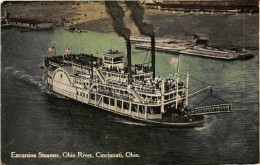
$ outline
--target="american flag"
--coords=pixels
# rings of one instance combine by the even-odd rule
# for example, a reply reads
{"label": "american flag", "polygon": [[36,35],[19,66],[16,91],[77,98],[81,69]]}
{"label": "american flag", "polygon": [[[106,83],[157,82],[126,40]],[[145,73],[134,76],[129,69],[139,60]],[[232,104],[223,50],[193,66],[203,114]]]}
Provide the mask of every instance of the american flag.
{"label": "american flag", "polygon": [[172,57],[174,58],[171,58],[169,62],[170,64],[174,64],[178,63],[178,58]]}
{"label": "american flag", "polygon": [[66,54],[70,52],[70,49],[65,49],[64,52],[64,54]]}
{"label": "american flag", "polygon": [[179,62],[180,62],[178,58],[173,57],[173,58],[170,59],[169,63],[172,64],[177,64],[176,67],[177,73],[179,73]]}
{"label": "american flag", "polygon": [[54,50],[54,46],[48,48],[48,52],[50,52]]}

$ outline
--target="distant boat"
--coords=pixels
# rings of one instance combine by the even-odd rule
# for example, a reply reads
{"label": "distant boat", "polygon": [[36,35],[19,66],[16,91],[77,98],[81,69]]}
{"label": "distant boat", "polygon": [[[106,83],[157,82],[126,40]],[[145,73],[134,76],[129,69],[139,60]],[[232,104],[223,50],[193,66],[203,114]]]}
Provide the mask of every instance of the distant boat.
{"label": "distant boat", "polygon": [[70,32],[76,32],[80,33],[83,32],[89,32],[87,30],[81,29],[70,27],[68,28],[64,28],[64,30],[68,30]]}
{"label": "distant boat", "polygon": [[41,21],[33,19],[18,17],[14,17],[9,19],[10,25],[20,27],[34,29],[53,29],[54,27],[54,23],[50,21]]}
{"label": "distant boat", "polygon": [[[151,41],[150,37],[144,36],[130,36],[130,41],[136,42],[134,41],[141,42],[151,42]],[[174,41],[172,39],[164,38],[156,38],[156,42],[159,43],[169,43]]]}
{"label": "distant boat", "polygon": [[[168,44],[156,43],[155,48],[156,50],[165,51],[176,53],[178,53],[182,50],[186,49],[186,46],[182,44]],[[135,48],[144,49],[148,49],[148,51],[151,47],[150,44],[146,43],[142,43],[140,44],[134,44]]]}
{"label": "distant boat", "polygon": [[[160,42],[156,41],[155,49],[159,51],[164,51],[193,56],[205,57],[209,58],[227,60],[247,59],[255,57],[254,56],[254,55],[247,52],[240,52],[233,50],[222,50],[208,46],[207,46],[209,41],[207,40],[197,39],[195,43],[189,42],[185,42],[182,40],[176,40],[176,41],[168,39],[161,39]],[[135,48],[144,49],[150,49],[151,45],[147,42],[147,39],[140,39],[136,37],[135,37],[134,41],[139,41],[134,44]],[[170,41],[172,42],[167,42]]]}

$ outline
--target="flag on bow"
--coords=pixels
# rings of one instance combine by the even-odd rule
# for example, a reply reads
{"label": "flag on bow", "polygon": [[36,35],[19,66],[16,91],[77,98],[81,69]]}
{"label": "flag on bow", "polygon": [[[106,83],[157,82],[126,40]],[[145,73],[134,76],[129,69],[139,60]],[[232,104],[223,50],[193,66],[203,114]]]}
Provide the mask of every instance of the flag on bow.
{"label": "flag on bow", "polygon": [[169,63],[172,64],[177,64],[176,67],[177,73],[179,73],[179,64],[180,60],[177,58],[174,57],[170,59]]}
{"label": "flag on bow", "polygon": [[171,58],[169,62],[170,64],[174,64],[178,63],[178,59],[174,57],[172,58]]}
{"label": "flag on bow", "polygon": [[64,54],[68,54],[70,51],[70,49],[65,49],[64,52]]}
{"label": "flag on bow", "polygon": [[54,46],[52,46],[48,48],[48,52],[51,52],[55,49]]}

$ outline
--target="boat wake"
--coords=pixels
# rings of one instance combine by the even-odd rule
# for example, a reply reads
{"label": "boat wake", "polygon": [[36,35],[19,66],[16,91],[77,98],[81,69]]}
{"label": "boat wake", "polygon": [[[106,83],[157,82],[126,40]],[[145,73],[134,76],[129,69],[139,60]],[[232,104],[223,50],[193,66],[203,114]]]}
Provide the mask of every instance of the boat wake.
{"label": "boat wake", "polygon": [[210,130],[212,126],[217,120],[215,116],[204,116],[204,122],[202,126],[196,127],[195,128],[196,131],[199,131]]}
{"label": "boat wake", "polygon": [[16,68],[12,67],[5,67],[3,70],[5,73],[10,74],[21,80],[26,81],[24,82],[28,82],[39,87],[42,87],[41,77],[39,76],[32,76],[28,74],[25,74],[27,73],[23,70],[16,70]]}
{"label": "boat wake", "polygon": [[14,67],[6,67],[2,70],[6,72],[9,70],[13,68]]}
{"label": "boat wake", "polygon": [[13,75],[14,77],[19,79],[20,80],[33,85],[37,87],[37,88],[41,90],[41,92],[46,93],[51,95],[55,95],[56,97],[64,99],[68,99],[67,97],[63,96],[51,91],[44,85],[40,76],[33,76],[26,73],[26,71],[22,70],[17,70],[16,68],[12,67],[6,67],[2,69],[5,73]]}
{"label": "boat wake", "polygon": [[199,127],[195,127],[196,132],[197,131],[201,131],[209,129],[210,125],[211,124],[205,123],[203,125]]}

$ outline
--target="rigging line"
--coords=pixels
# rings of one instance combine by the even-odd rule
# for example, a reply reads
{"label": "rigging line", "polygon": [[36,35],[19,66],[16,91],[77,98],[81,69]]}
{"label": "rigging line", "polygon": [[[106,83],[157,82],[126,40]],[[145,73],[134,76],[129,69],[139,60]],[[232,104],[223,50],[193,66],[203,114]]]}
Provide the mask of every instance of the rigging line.
{"label": "rigging line", "polygon": [[222,99],[212,95],[212,97],[213,97],[222,101],[226,103],[230,103]]}
{"label": "rigging line", "polygon": [[136,52],[132,52],[132,54],[136,54],[146,52],[150,52],[147,50],[143,50],[145,51]]}
{"label": "rigging line", "polygon": [[[191,98],[191,96],[195,96],[196,94],[201,93],[203,91],[207,90],[207,89],[211,89],[212,88],[212,86],[209,86],[202,89],[201,90],[194,92],[188,96]],[[211,91],[213,91],[211,90]],[[212,93],[212,92],[211,93]]]}
{"label": "rigging line", "polygon": [[[200,80],[193,78],[190,76],[189,78],[197,81],[208,85],[212,85],[213,84],[206,83]],[[181,73],[180,72],[181,75],[186,76],[185,74]]]}
{"label": "rigging line", "polygon": [[194,106],[194,108],[198,106],[200,104],[211,96],[212,97],[224,102],[224,103],[228,103],[228,102],[224,100],[212,95],[212,93],[210,93],[207,97],[198,103],[198,104]]}
{"label": "rigging line", "polygon": [[209,95],[197,104],[193,107],[195,108],[196,107],[204,101],[209,98],[211,94],[209,94]]}
{"label": "rigging line", "polygon": [[[147,52],[144,61],[143,61],[143,64],[148,64],[149,67],[149,64],[150,64],[150,57],[149,54],[150,52]],[[147,63],[145,63],[147,61]],[[149,58],[147,59],[147,58]],[[147,56],[148,56],[148,57]]]}

